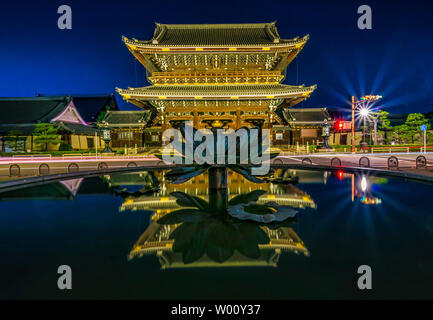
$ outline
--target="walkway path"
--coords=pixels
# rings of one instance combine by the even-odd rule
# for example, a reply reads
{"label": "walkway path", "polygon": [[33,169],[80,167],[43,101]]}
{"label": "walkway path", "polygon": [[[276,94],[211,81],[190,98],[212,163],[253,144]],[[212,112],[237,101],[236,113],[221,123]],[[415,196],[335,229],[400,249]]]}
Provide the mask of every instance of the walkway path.
{"label": "walkway path", "polygon": [[[356,154],[341,153],[323,154],[318,153],[292,156],[279,156],[271,161],[275,166],[289,166],[293,168],[313,168],[327,170],[365,170],[374,169],[373,171],[387,172],[405,177],[412,176],[417,179],[425,177],[428,181],[433,181],[433,153],[428,153]],[[0,182],[8,181],[38,176],[44,176],[56,174],[89,172],[96,173],[128,168],[136,168],[144,169],[148,167],[166,167],[163,161],[153,156],[105,156],[101,157],[81,156],[70,156],[68,157],[0,157]]]}
{"label": "walkway path", "polygon": [[357,169],[362,168],[369,168],[389,171],[414,174],[424,176],[433,181],[433,152],[427,153],[392,153],[370,154],[349,154],[345,153],[325,154],[314,154],[291,156],[280,156],[272,160],[274,165],[301,165],[340,168],[344,169],[349,168]]}

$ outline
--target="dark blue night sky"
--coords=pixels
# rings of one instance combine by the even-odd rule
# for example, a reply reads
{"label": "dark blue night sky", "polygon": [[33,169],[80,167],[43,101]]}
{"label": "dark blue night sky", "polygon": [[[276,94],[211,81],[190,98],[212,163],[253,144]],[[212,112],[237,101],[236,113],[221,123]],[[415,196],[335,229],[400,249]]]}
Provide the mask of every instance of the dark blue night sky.
{"label": "dark blue night sky", "polygon": [[[280,37],[289,38],[310,34],[311,38],[299,56],[289,67],[286,84],[317,84],[318,88],[311,98],[299,105],[303,107],[345,107],[351,94],[359,95],[371,93],[383,95],[382,106],[391,113],[426,112],[433,110],[433,1],[356,1],[276,0],[225,1],[185,1],[181,0],[149,1],[126,0],[122,1],[75,1],[70,0],[54,1],[19,1],[1,0],[0,7],[0,96],[33,96],[37,93],[50,94],[88,94],[113,92],[115,87],[141,86],[147,85],[143,67],[134,59],[121,40],[122,35],[144,40],[150,39],[154,29],[154,22],[169,23],[241,23],[277,21]],[[371,5],[373,15],[373,30],[359,30],[357,26],[357,7],[363,4]],[[57,28],[57,7],[65,3],[72,7],[72,30],[61,30]],[[119,99],[122,108],[133,108]]]}

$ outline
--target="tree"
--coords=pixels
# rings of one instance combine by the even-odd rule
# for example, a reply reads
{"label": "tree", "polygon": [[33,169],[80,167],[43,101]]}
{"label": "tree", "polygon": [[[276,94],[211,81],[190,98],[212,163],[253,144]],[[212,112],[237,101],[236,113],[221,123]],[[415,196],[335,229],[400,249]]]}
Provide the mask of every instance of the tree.
{"label": "tree", "polygon": [[405,124],[401,124],[403,125],[396,126],[394,127],[391,135],[394,140],[399,144],[401,144],[407,142],[408,136],[409,127]]}
{"label": "tree", "polygon": [[407,136],[411,142],[412,143],[416,142],[415,141],[415,137],[418,133],[421,136],[422,133],[420,129],[421,125],[426,125],[428,130],[430,129],[430,125],[428,120],[427,120],[423,114],[419,113],[413,113],[408,115],[405,124],[407,127]]}
{"label": "tree", "polygon": [[389,112],[382,110],[377,113],[377,118],[380,124],[380,126],[379,128],[383,130],[388,130],[392,128],[390,124],[390,121],[388,117],[389,113]]}
{"label": "tree", "polygon": [[59,138],[58,130],[50,123],[41,123],[36,125],[33,134],[35,137],[34,141],[38,144],[43,144],[44,146],[44,151],[48,151],[48,145],[51,144],[58,144],[62,142]]}
{"label": "tree", "polygon": [[380,123],[379,128],[381,130],[384,132],[384,139],[383,139],[386,144],[388,144],[390,139],[388,137],[387,132],[391,130],[392,128],[389,118],[388,119],[389,112],[382,110],[380,110],[376,115],[378,122]]}
{"label": "tree", "polygon": [[108,104],[105,109],[106,110],[102,110],[99,114],[97,118],[97,121],[96,122],[98,123],[102,121],[105,117],[107,113],[110,109],[110,107]]}
{"label": "tree", "polygon": [[7,136],[6,135],[5,139],[8,143],[8,147],[9,147],[15,151],[21,144],[20,143],[22,140],[23,135],[21,131],[17,130],[11,130]]}

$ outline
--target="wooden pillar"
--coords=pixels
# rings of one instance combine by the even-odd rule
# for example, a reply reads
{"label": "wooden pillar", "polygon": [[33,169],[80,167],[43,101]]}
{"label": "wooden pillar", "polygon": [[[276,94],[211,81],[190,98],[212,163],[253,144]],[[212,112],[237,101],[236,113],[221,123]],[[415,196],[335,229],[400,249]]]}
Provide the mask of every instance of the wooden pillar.
{"label": "wooden pillar", "polygon": [[240,110],[238,109],[236,109],[236,128],[234,129],[239,129],[241,126],[241,121]]}
{"label": "wooden pillar", "polygon": [[193,111],[193,127],[197,129],[199,129],[198,118],[197,110],[195,108]]}
{"label": "wooden pillar", "polygon": [[167,123],[166,116],[164,113],[161,117],[162,117],[161,127],[161,131],[160,136],[161,145],[165,145],[166,143],[165,141],[164,143],[162,136],[163,138],[163,134],[167,127]]}
{"label": "wooden pillar", "polygon": [[167,129],[167,122],[166,115],[162,115],[161,118],[162,116],[161,127],[161,132],[162,130],[161,134],[162,133]]}
{"label": "wooden pillar", "polygon": [[272,118],[271,114],[272,112],[270,109],[268,112],[268,122],[267,120],[268,124],[267,127],[269,130],[269,134],[271,142],[272,142],[273,138],[273,133],[272,122]]}

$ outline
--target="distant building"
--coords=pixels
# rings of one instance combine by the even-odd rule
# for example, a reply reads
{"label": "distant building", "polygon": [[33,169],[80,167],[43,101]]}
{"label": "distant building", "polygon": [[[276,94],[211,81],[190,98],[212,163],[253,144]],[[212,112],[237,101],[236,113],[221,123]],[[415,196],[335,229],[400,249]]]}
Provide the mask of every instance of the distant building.
{"label": "distant building", "polygon": [[331,116],[327,111],[326,108],[292,108],[281,111],[281,117],[284,121],[282,125],[274,125],[274,144],[277,145],[304,145],[308,143],[313,146],[323,140],[321,135],[322,131],[321,129],[326,120],[330,125],[335,124]]}
{"label": "distant building", "polygon": [[149,111],[141,110],[139,111],[108,111],[102,120],[99,125],[110,129],[112,138],[111,145],[112,148],[124,148],[125,146],[129,148],[149,146],[160,146],[161,142],[160,129],[154,129],[150,126],[153,119],[153,114]]}
{"label": "distant building", "polygon": [[[39,95],[35,97],[4,98],[0,98],[0,112],[2,116],[0,118],[0,151],[5,152],[11,151],[7,137],[12,131],[20,139],[14,148],[20,151],[39,151],[38,147],[34,142],[33,132],[37,124],[42,123],[52,123],[58,130],[63,144],[71,146],[75,150],[91,149],[95,147],[95,135],[99,130],[95,125],[99,116],[103,117],[107,110],[118,110],[118,106],[113,93],[106,95],[72,96],[71,95],[57,96],[45,96]],[[49,146],[49,150],[58,150],[61,144]],[[99,143],[102,147],[103,142],[99,139]]]}

